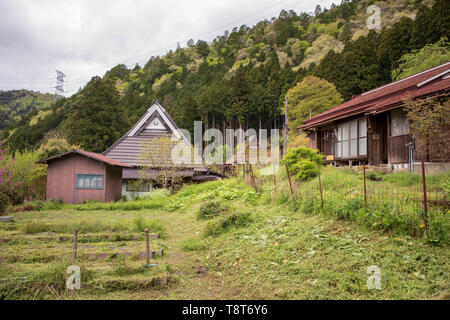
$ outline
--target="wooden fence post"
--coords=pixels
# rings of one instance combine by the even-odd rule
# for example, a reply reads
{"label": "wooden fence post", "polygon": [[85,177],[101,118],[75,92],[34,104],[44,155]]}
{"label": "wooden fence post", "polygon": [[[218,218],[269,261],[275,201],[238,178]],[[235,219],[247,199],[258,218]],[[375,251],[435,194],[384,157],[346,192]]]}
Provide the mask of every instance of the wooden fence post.
{"label": "wooden fence post", "polygon": [[363,161],[363,170],[364,186],[364,207],[366,211],[367,205],[366,188],[366,173],[365,164]]}
{"label": "wooden fence post", "polygon": [[293,189],[292,187],[290,175],[288,165],[289,164],[285,163],[287,175],[290,187],[291,194],[293,195]]}
{"label": "wooden fence post", "polygon": [[73,247],[73,260],[75,264],[77,257],[77,250],[78,234],[78,230],[74,230]]}
{"label": "wooden fence post", "polygon": [[252,166],[253,165],[249,164],[250,172],[252,180],[255,190],[256,193],[258,193],[257,183],[256,182],[253,172]]}
{"label": "wooden fence post", "polygon": [[424,160],[421,161],[422,169],[422,173],[423,191],[423,207],[425,215],[425,225],[428,229],[428,214],[427,197],[426,180],[425,167]]}
{"label": "wooden fence post", "polygon": [[320,164],[316,164],[318,165],[318,173],[319,185],[320,189],[321,201],[322,211],[324,208],[324,204],[322,190],[321,178],[320,173]]}
{"label": "wooden fence post", "polygon": [[149,230],[147,229],[145,229],[145,233],[146,247],[146,264],[149,264],[150,262],[150,255],[149,238]]}

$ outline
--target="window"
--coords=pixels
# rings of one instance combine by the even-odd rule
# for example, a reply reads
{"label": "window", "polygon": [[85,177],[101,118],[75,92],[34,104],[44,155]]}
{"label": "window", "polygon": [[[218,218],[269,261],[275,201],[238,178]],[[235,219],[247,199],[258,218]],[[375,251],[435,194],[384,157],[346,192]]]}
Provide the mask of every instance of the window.
{"label": "window", "polygon": [[409,134],[409,128],[408,119],[405,111],[401,109],[395,109],[397,110],[392,110],[390,113],[390,136],[397,136]]}
{"label": "window", "polygon": [[76,188],[79,189],[100,189],[100,190],[104,188],[104,175],[86,174],[77,174],[76,177]]}
{"label": "window", "polygon": [[126,191],[129,192],[150,192],[151,188],[151,184],[146,182],[142,182],[138,180],[131,180],[126,182]]}
{"label": "window", "polygon": [[363,156],[367,155],[367,122],[366,118],[362,118],[349,121],[338,125],[336,138],[337,138],[335,150],[335,158],[355,158],[359,156]]}

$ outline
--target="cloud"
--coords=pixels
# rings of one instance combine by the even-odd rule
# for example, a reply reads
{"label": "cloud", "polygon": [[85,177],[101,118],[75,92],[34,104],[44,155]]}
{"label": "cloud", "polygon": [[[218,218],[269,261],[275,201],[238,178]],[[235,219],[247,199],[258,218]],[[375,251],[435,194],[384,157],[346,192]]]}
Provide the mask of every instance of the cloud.
{"label": "cloud", "polygon": [[96,0],[59,1],[49,0],[31,1],[27,0],[1,0],[0,5],[2,16],[0,23],[0,89],[32,89],[44,92],[53,92],[55,83],[55,68],[61,70],[67,75],[65,87],[68,95],[73,94],[93,76],[102,75],[110,68],[122,62],[132,67],[137,63],[143,64],[153,55],[162,55],[171,49],[175,49],[178,41],[183,47],[190,38],[210,41],[225,31],[244,24],[251,26],[257,22],[278,15],[281,9],[293,9],[297,12],[314,10],[316,4],[329,7],[333,1],[325,0],[317,0],[313,2],[272,0],[263,2],[255,0],[242,1],[236,0],[187,0],[183,1],[127,0],[104,1]]}

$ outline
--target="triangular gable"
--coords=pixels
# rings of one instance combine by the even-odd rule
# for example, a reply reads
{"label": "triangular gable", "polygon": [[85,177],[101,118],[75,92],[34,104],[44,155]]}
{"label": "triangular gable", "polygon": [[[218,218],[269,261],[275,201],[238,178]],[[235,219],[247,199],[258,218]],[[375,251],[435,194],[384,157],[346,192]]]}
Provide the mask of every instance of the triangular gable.
{"label": "triangular gable", "polygon": [[165,134],[172,134],[176,137],[181,140],[189,146],[191,146],[191,144],[159,102],[160,101],[156,101],[132,128],[124,135],[104,152],[102,154],[111,158],[137,167],[140,163],[139,158],[139,154],[142,144],[147,142],[155,137]]}
{"label": "triangular gable", "polygon": [[172,134],[176,137],[183,140],[186,143],[190,145],[189,141],[176,125],[175,123],[166,111],[159,102],[158,99],[148,110],[146,114],[139,121],[126,135],[130,137],[138,135],[142,130],[160,130],[169,129],[169,134]]}

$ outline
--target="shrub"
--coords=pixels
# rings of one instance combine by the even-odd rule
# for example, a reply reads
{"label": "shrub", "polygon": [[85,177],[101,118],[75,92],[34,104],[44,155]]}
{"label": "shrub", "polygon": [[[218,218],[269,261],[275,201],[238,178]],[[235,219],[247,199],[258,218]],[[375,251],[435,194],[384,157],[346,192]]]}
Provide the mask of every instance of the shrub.
{"label": "shrub", "polygon": [[374,171],[370,171],[366,173],[366,178],[371,181],[379,181],[383,180],[383,175]]}
{"label": "shrub", "polygon": [[253,220],[249,213],[234,213],[227,216],[221,217],[218,221],[209,222],[206,227],[204,233],[205,236],[215,236],[219,235],[223,233],[233,226],[237,228],[246,226],[252,222]]}
{"label": "shrub", "polygon": [[282,161],[283,164],[288,164],[289,169],[291,175],[302,181],[308,180],[316,176],[318,172],[317,165],[323,162],[323,156],[318,151],[310,148],[304,147],[300,147],[298,148],[293,148],[288,150],[285,157]]}
{"label": "shrub", "polygon": [[202,204],[199,210],[197,217],[199,220],[202,219],[209,219],[213,218],[217,216],[221,213],[225,212],[228,208],[218,201],[213,201]]}
{"label": "shrub", "polygon": [[1,192],[0,193],[0,215],[4,213],[5,213],[6,210],[9,204],[10,200],[8,196],[5,193]]}
{"label": "shrub", "polygon": [[52,199],[48,201],[43,203],[40,209],[41,210],[49,210],[47,211],[54,210],[59,210],[63,208],[64,203],[62,199]]}
{"label": "shrub", "polygon": [[298,180],[302,181],[306,181],[317,176],[318,174],[318,167],[316,163],[310,160],[304,160],[295,164],[292,168],[294,172],[297,172],[295,176]]}

